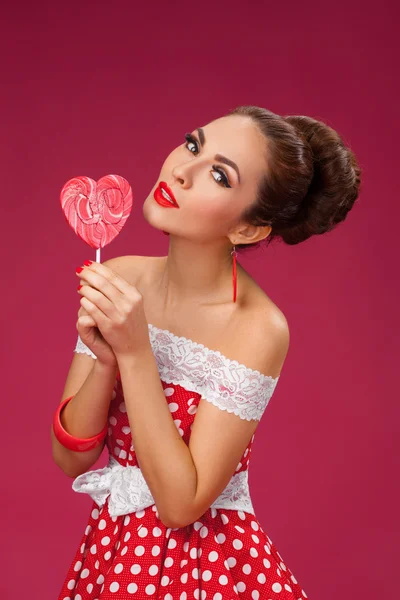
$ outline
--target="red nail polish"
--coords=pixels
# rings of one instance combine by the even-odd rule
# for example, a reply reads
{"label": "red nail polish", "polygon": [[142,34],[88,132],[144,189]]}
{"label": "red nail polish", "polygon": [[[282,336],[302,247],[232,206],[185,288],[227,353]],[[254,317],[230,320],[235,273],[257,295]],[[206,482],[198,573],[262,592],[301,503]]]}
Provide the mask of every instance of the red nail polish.
{"label": "red nail polish", "polygon": [[81,289],[82,285],[79,285],[77,288],[78,291]]}
{"label": "red nail polish", "polygon": [[83,267],[77,267],[76,270],[77,273],[80,273],[83,269]]}
{"label": "red nail polish", "polygon": [[85,260],[84,263],[84,265],[89,266],[91,265],[93,261],[87,260]]}

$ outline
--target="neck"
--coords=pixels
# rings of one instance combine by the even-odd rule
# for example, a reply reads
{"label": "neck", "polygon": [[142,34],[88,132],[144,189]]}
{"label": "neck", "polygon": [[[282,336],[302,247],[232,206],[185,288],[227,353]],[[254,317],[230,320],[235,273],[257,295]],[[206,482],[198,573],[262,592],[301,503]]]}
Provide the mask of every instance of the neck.
{"label": "neck", "polygon": [[[201,245],[170,236],[169,250],[160,272],[158,283],[158,289],[159,297],[162,301],[165,309],[185,305],[213,305],[233,302],[232,262],[231,247],[225,243],[218,246]],[[241,268],[237,260],[237,276],[239,280]]]}

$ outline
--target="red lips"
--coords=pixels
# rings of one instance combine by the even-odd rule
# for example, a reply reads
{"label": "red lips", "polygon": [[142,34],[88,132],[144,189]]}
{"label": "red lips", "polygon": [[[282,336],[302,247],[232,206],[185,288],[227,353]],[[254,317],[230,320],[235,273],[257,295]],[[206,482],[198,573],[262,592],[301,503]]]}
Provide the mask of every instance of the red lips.
{"label": "red lips", "polygon": [[[155,190],[153,195],[156,201],[161,205],[165,207],[171,207],[180,208],[174,196],[172,191],[169,187],[165,182],[161,181],[158,186]],[[171,198],[172,202],[171,202],[162,194],[162,188],[167,194]]]}

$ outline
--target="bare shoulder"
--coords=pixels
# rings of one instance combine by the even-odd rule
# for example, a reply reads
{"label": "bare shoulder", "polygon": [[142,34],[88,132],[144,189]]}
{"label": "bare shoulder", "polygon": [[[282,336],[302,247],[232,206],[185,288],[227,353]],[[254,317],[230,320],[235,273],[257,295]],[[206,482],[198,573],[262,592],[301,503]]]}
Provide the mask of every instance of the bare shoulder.
{"label": "bare shoulder", "polygon": [[290,333],[287,318],[281,309],[261,290],[261,294],[257,292],[255,302],[243,312],[243,328],[241,328],[241,344],[237,348],[237,352],[241,353],[243,363],[254,369],[274,378],[279,376],[289,349],[290,339]]}
{"label": "bare shoulder", "polygon": [[138,286],[146,273],[149,269],[151,264],[159,258],[157,257],[134,255],[125,255],[111,258],[107,260],[103,263],[122,277],[128,281],[131,285]]}

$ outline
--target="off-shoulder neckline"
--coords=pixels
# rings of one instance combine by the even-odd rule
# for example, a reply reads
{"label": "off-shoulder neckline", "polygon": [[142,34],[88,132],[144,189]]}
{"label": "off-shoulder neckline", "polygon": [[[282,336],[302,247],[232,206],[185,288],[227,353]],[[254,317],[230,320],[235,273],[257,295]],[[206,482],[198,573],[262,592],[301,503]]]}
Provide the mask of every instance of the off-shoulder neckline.
{"label": "off-shoulder neckline", "polygon": [[269,380],[273,382],[277,382],[281,376],[274,377],[261,373],[258,369],[253,369],[244,364],[237,361],[237,360],[228,358],[228,357],[217,350],[214,350],[192,339],[188,338],[184,336],[179,336],[169,330],[158,327],[151,323],[148,323],[148,326],[151,331],[155,332],[155,331],[167,334],[172,338],[174,342],[183,341],[192,344],[210,353],[219,357],[225,361],[230,365],[233,365],[237,367],[241,367],[245,369],[249,372],[257,375],[265,380]]}

